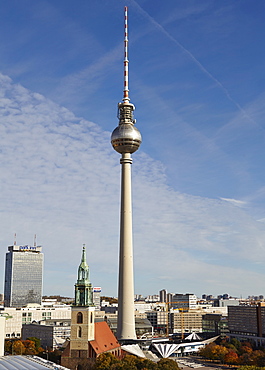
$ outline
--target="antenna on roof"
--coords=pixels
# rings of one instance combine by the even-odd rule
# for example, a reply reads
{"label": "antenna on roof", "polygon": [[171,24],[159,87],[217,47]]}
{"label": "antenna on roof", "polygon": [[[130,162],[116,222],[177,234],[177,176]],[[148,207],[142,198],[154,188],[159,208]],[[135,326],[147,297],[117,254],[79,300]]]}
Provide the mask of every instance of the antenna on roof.
{"label": "antenna on roof", "polygon": [[14,247],[16,244],[16,232],[14,235]]}
{"label": "antenna on roof", "polygon": [[34,246],[36,246],[36,233],[34,236]]}
{"label": "antenna on roof", "polygon": [[129,62],[128,57],[128,10],[127,6],[125,6],[124,11],[124,93],[123,100],[124,102],[128,102],[130,101],[129,96],[129,90],[128,71]]}

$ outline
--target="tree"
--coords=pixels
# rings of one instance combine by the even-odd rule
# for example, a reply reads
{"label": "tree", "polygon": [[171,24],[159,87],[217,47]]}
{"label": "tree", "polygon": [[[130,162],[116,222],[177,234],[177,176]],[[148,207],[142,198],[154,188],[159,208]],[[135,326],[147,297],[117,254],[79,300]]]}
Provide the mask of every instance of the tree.
{"label": "tree", "polygon": [[215,345],[212,349],[213,357],[216,360],[220,360],[223,364],[224,362],[225,355],[230,351],[225,347],[220,345]]}
{"label": "tree", "polygon": [[242,345],[240,349],[240,353],[242,354],[246,353],[247,354],[251,354],[253,352],[252,348],[248,345],[244,345],[246,344]]}
{"label": "tree", "polygon": [[136,365],[138,370],[157,370],[157,364],[154,362],[148,359],[142,359],[138,358],[138,361]]}
{"label": "tree", "polygon": [[35,342],[30,340],[25,340],[23,341],[22,341],[25,348],[25,350],[24,354],[29,355],[36,355],[38,353],[35,347]]}
{"label": "tree", "polygon": [[231,350],[229,350],[229,352],[225,354],[224,359],[224,361],[225,363],[230,365],[237,364],[239,359],[238,355],[235,351]]}
{"label": "tree", "polygon": [[166,358],[162,358],[157,364],[157,370],[179,370],[178,363],[173,360]]}
{"label": "tree", "polygon": [[41,342],[39,338],[34,337],[30,337],[26,339],[32,341],[35,343],[35,348],[38,352],[40,347],[41,349]]}
{"label": "tree", "polygon": [[221,345],[218,345],[214,343],[211,343],[200,350],[199,354],[202,356],[211,360],[220,360],[223,364],[225,356],[229,351],[229,349]]}
{"label": "tree", "polygon": [[7,353],[11,354],[12,352],[12,341],[8,340],[6,340],[5,343],[4,349],[5,353]]}
{"label": "tree", "polygon": [[96,360],[95,369],[100,370],[105,370],[110,369],[111,365],[112,365],[119,362],[119,360],[111,353],[107,352],[100,355]]}
{"label": "tree", "polygon": [[25,352],[25,347],[21,340],[17,340],[12,343],[12,354],[19,355],[23,355]]}
{"label": "tree", "polygon": [[242,344],[238,339],[234,338],[232,338],[230,342],[230,344],[231,344],[239,351],[242,345]]}

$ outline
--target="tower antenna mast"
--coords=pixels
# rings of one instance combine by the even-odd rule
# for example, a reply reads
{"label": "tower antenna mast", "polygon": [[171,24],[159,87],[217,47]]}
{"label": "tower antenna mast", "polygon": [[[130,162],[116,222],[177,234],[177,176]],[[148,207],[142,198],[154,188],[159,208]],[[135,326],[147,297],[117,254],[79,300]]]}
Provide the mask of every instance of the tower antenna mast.
{"label": "tower antenna mast", "polygon": [[129,96],[129,68],[128,49],[128,10],[127,6],[125,6],[124,13],[124,90],[123,101],[126,102],[126,101],[129,102],[130,101]]}

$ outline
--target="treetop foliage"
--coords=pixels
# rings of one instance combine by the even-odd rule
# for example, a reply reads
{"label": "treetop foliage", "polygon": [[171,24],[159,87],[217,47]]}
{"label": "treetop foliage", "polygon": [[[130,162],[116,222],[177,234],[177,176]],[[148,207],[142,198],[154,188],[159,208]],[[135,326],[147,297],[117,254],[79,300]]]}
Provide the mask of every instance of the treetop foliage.
{"label": "treetop foliage", "polygon": [[200,350],[199,355],[210,360],[215,361],[219,361],[226,364],[231,365],[240,365],[244,366],[244,370],[250,370],[247,366],[257,367],[261,370],[260,368],[265,367],[265,348],[255,349],[250,342],[241,342],[236,339],[232,339],[229,343],[227,339],[226,339],[221,341],[219,345],[215,343],[211,343]]}

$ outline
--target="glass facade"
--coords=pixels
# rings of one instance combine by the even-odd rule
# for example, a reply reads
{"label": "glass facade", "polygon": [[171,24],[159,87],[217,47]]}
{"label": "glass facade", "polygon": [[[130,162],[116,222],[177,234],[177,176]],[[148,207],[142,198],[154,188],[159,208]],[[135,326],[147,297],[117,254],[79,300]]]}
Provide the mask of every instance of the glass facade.
{"label": "glass facade", "polygon": [[43,266],[43,253],[41,253],[41,247],[17,246],[11,246],[8,253],[6,255],[5,282],[5,289],[4,293],[5,305],[7,307],[21,307],[26,305],[29,303],[36,303],[41,304],[42,294]]}

